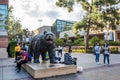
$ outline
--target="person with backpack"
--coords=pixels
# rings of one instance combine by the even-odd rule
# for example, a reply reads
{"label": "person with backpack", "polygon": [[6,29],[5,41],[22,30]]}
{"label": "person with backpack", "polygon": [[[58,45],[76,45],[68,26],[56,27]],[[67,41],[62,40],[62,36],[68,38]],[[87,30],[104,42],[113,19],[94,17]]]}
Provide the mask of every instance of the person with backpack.
{"label": "person with backpack", "polygon": [[103,63],[104,61],[104,65],[106,63],[106,59],[107,59],[107,63],[110,64],[109,55],[110,57],[110,51],[109,46],[105,41],[103,48],[104,52],[103,57],[104,55]]}
{"label": "person with backpack", "polygon": [[64,64],[68,65],[72,65],[73,64],[71,55],[69,54],[71,53],[65,53],[64,56]]}
{"label": "person with backpack", "polygon": [[97,43],[94,48],[95,52],[96,58],[95,57],[96,64],[99,64],[99,60],[101,48],[99,43]]}
{"label": "person with backpack", "polygon": [[95,48],[95,47],[97,43],[94,43],[93,48],[92,50],[94,55],[96,55]]}
{"label": "person with backpack", "polygon": [[77,65],[77,58],[76,57],[72,57],[71,54],[72,51],[70,47],[68,48],[70,49],[67,54],[66,52],[64,55],[64,64],[69,65]]}

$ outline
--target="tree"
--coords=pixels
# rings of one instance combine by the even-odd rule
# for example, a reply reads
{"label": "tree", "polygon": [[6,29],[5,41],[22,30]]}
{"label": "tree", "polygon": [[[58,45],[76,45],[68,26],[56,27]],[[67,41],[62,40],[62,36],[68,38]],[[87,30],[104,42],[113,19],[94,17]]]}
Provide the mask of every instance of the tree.
{"label": "tree", "polygon": [[[76,2],[81,4],[83,9],[86,11],[86,15],[84,19],[78,23],[75,24],[75,28],[72,29],[77,33],[78,33],[78,29],[85,27],[83,28],[85,29],[87,34],[86,35],[86,50],[88,49],[89,45],[88,46],[89,36],[89,30],[92,29],[97,30],[101,29],[101,30],[105,28],[106,27],[106,23],[109,22],[111,25],[111,27],[116,27],[115,26],[116,24],[120,22],[120,20],[119,22],[120,16],[117,14],[119,14],[116,9],[112,9],[115,8],[111,6],[113,6],[118,3],[120,2],[119,0],[91,0],[91,3],[88,2],[88,0],[58,0],[56,3],[57,6],[62,7],[68,8],[68,12],[74,11],[73,10],[73,6],[75,3]],[[108,3],[110,5],[108,6],[113,8],[109,10],[111,11],[109,12],[111,12],[109,16],[104,14],[103,15],[104,11],[102,8],[107,6]],[[112,22],[112,20],[114,17],[114,22]],[[104,9],[106,10],[109,8]],[[111,28],[113,29],[115,28]],[[112,15],[114,16],[111,16]]]}
{"label": "tree", "polygon": [[84,46],[84,39],[83,38],[79,38],[75,40],[73,44],[79,46]]}
{"label": "tree", "polygon": [[56,43],[55,41],[56,45],[56,46],[63,45],[64,45],[64,41],[62,39],[58,38],[56,38]]}
{"label": "tree", "polygon": [[8,9],[9,14],[8,17],[8,34],[9,40],[15,40],[17,36],[20,38],[22,38],[22,26],[20,22],[21,22],[20,19],[14,18],[13,13],[12,15],[13,7],[11,5]]}
{"label": "tree", "polygon": [[[78,2],[79,3],[80,2],[81,5],[81,4],[84,10],[86,10],[88,15],[85,20],[83,20],[83,22],[86,22],[85,24],[82,24],[81,22],[80,27],[86,24],[85,28],[86,27],[86,32],[87,32],[87,35],[86,35],[87,37],[86,37],[86,45],[85,45],[86,51],[88,49],[89,46],[88,46],[88,41],[89,41],[89,30],[91,25],[91,17],[90,16],[92,12],[92,5],[87,1],[86,0],[76,0],[76,2]],[[73,10],[73,6],[75,2],[75,0],[59,0],[56,3],[57,6],[59,6],[59,7],[67,7],[68,8],[68,12],[71,12]],[[87,25],[86,23],[88,23]],[[93,0],[92,1],[93,2]]]}
{"label": "tree", "polygon": [[66,34],[65,32],[64,37],[64,39],[65,37],[64,42],[67,43],[69,39],[68,36],[67,32]]}
{"label": "tree", "polygon": [[95,36],[91,38],[89,42],[89,43],[92,47],[95,43],[99,42],[100,44],[101,40],[97,37]]}

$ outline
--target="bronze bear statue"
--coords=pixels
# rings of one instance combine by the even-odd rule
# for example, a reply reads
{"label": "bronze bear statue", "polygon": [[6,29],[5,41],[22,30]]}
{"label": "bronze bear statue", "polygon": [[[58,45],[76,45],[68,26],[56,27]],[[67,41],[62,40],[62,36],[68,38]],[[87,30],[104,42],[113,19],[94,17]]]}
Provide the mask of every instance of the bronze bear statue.
{"label": "bronze bear statue", "polygon": [[42,60],[45,60],[46,58],[46,52],[48,52],[50,61],[50,63],[55,63],[55,35],[51,32],[44,32],[44,34],[40,35],[42,34],[39,34],[33,37],[33,38],[30,44],[29,49],[29,54],[32,54],[34,58],[33,57],[34,63],[39,63],[39,61],[40,63],[39,58],[41,54]]}

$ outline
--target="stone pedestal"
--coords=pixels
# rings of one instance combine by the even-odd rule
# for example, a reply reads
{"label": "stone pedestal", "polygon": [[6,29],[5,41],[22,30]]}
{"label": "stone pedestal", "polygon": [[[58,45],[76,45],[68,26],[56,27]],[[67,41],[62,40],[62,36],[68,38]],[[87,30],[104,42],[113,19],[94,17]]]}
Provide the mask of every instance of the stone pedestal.
{"label": "stone pedestal", "polygon": [[55,76],[64,75],[74,73],[78,72],[77,71],[77,66],[75,65],[71,65],[57,64],[43,63],[38,63],[40,64],[36,63],[26,63],[28,64],[24,64],[23,67],[33,78],[43,78]]}

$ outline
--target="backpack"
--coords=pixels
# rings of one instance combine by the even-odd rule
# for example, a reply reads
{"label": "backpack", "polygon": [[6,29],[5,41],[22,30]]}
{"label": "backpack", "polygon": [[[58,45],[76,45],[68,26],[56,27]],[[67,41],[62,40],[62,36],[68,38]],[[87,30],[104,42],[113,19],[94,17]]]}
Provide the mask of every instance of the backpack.
{"label": "backpack", "polygon": [[95,56],[96,54],[94,47],[92,51]]}

